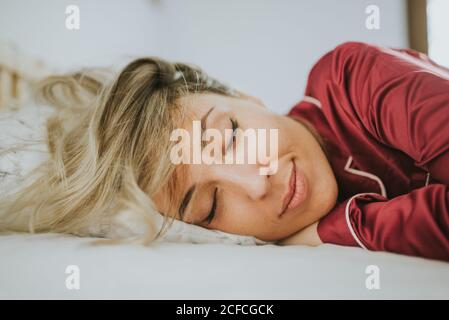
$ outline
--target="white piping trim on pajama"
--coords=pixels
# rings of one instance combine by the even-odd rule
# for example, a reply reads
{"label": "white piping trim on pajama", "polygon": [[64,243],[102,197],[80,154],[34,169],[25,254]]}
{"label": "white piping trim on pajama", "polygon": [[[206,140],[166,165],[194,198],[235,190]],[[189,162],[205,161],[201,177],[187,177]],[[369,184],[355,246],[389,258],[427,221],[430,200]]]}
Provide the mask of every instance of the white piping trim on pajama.
{"label": "white piping trim on pajama", "polygon": [[349,229],[351,234],[360,247],[361,247],[366,250],[368,250],[366,247],[357,236],[354,230],[350,221],[349,214],[349,207],[352,200],[359,196],[372,194],[376,194],[377,195],[376,193],[359,193],[361,194],[357,194],[351,197],[348,201],[345,208],[345,214],[347,225]]}
{"label": "white piping trim on pajama", "polygon": [[344,170],[353,174],[354,174],[366,177],[376,181],[379,185],[381,190],[381,195],[387,198],[387,194],[386,189],[381,179],[375,175],[370,173],[355,169],[351,168],[350,167],[352,163],[353,159],[352,156],[350,156],[345,166]]}
{"label": "white piping trim on pajama", "polygon": [[421,52],[418,52],[418,55],[419,59],[426,60],[427,60],[428,56],[425,54]]}
{"label": "white piping trim on pajama", "polygon": [[425,181],[425,186],[428,186],[430,179],[430,173],[427,173],[426,182]]}
{"label": "white piping trim on pajama", "polygon": [[308,102],[320,108],[322,107],[321,102],[317,99],[313,97],[309,96],[305,96],[303,97],[303,101],[304,101]]}

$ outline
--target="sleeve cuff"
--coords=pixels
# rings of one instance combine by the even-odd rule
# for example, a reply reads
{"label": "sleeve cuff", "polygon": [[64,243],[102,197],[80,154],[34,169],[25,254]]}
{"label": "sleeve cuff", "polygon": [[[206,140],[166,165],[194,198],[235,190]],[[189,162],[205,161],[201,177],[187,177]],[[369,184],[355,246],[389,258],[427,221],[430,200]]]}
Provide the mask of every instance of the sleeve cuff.
{"label": "sleeve cuff", "polygon": [[[353,196],[349,199],[338,204],[318,223],[317,232],[322,242],[336,244],[346,246],[356,246],[368,249],[361,241],[356,231],[360,232],[364,227],[360,224],[364,219],[362,210],[357,205],[355,199],[362,201],[383,201],[387,199],[383,196],[375,193],[361,193]],[[351,215],[351,209],[355,208],[359,208],[356,211],[358,218],[354,216],[354,210]]]}
{"label": "sleeve cuff", "polygon": [[330,243],[345,246],[358,246],[358,244],[355,240],[350,231],[347,224],[345,213],[346,206],[349,200],[346,200],[336,205],[324,218],[319,221],[317,229],[318,234],[320,238],[323,243]]}

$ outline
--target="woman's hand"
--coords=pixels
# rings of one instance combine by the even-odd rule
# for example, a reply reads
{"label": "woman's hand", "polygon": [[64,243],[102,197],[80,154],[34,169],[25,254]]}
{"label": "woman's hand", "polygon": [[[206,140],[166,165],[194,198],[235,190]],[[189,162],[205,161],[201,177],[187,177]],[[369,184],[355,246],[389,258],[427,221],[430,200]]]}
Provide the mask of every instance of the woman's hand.
{"label": "woman's hand", "polygon": [[288,237],[277,242],[277,244],[282,245],[300,245],[317,246],[323,243],[319,237],[317,231],[318,221],[314,223],[294,234]]}

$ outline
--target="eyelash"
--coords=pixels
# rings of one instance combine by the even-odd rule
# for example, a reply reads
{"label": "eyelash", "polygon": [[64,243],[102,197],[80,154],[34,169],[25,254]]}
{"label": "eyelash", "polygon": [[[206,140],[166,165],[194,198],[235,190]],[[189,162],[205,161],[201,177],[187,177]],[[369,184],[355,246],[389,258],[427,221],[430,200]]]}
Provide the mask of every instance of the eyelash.
{"label": "eyelash", "polygon": [[[217,194],[218,188],[215,188],[215,190],[213,196],[213,201],[211,209],[206,219],[207,223],[209,225],[215,216],[217,207]],[[226,148],[226,152],[235,142],[235,137],[236,131],[239,127],[239,125],[236,119],[232,118],[230,118],[230,119],[232,126],[233,134],[231,142],[230,142]]]}
{"label": "eyelash", "polygon": [[213,219],[214,218],[216,213],[217,201],[216,197],[218,189],[219,188],[215,188],[215,190],[213,196],[213,203],[210,211],[209,214],[206,219],[207,219],[207,223],[210,224]]}

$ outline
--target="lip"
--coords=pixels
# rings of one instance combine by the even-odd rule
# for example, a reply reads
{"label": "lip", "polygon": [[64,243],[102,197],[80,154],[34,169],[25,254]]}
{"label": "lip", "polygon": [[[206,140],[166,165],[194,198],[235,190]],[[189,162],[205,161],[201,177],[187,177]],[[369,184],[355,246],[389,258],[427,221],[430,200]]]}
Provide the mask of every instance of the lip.
{"label": "lip", "polygon": [[287,187],[286,193],[283,199],[283,207],[282,211],[279,216],[280,217],[287,212],[292,211],[301,205],[301,204],[305,199],[307,194],[307,190],[305,181],[305,177],[303,175],[297,167],[293,159],[292,164],[290,176]]}

